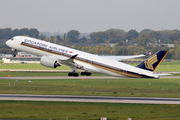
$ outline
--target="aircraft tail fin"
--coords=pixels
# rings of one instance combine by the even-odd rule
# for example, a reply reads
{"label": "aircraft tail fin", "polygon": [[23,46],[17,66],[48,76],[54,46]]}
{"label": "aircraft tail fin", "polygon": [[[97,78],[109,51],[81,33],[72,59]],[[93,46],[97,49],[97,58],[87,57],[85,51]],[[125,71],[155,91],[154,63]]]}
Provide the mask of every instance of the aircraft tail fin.
{"label": "aircraft tail fin", "polygon": [[158,66],[167,54],[169,52],[167,51],[161,50],[159,51],[144,61],[137,66],[137,67],[147,70],[154,72]]}

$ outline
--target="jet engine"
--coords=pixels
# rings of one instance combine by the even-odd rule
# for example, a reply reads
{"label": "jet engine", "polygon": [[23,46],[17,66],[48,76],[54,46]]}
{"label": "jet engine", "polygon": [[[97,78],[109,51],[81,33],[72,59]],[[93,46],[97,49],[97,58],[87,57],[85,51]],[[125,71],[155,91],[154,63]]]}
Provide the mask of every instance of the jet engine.
{"label": "jet engine", "polygon": [[47,56],[42,56],[40,60],[41,65],[52,68],[57,68],[55,67],[61,66],[57,61],[55,58]]}

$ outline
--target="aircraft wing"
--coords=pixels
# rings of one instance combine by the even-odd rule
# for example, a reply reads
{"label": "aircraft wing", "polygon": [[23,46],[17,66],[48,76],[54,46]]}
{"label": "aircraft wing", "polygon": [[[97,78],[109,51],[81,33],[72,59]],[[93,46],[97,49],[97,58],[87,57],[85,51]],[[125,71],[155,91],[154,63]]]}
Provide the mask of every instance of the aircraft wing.
{"label": "aircraft wing", "polygon": [[113,60],[111,59],[115,60],[120,61],[124,59],[131,59],[145,56],[151,53],[151,51],[149,51],[143,54],[137,55],[135,55],[121,56],[100,56],[106,58]]}
{"label": "aircraft wing", "polygon": [[64,57],[63,56],[61,57],[57,56],[57,59],[58,63],[63,64],[70,66],[73,70],[77,70],[76,64],[74,62],[74,58],[77,57],[78,54],[75,55],[70,58]]}
{"label": "aircraft wing", "polygon": [[41,64],[47,67],[54,68],[58,67],[56,66],[61,66],[61,64],[64,64],[69,66],[74,70],[78,69],[76,67],[76,63],[75,65],[74,58],[79,54],[77,54],[75,55],[70,58],[63,56],[56,55],[54,56],[42,56],[40,62]]}
{"label": "aircraft wing", "polygon": [[73,62],[74,58],[78,55],[75,55],[70,58],[65,58],[67,57],[62,58],[58,58],[58,62],[62,64],[65,64],[71,66],[71,65],[75,65],[74,60]]}

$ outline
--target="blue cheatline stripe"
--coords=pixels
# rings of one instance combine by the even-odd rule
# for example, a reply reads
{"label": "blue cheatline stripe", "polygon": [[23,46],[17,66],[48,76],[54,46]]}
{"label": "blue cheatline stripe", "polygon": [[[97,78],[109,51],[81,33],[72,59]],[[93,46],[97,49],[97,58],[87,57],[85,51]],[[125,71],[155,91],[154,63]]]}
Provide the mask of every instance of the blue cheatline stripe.
{"label": "blue cheatline stripe", "polygon": [[[115,73],[118,74],[129,77],[144,78],[153,78],[145,75],[140,75],[137,73],[132,72],[123,70],[116,67],[111,66],[101,63],[93,61],[83,58],[77,56],[75,59],[85,63],[90,64],[96,67],[100,67],[99,68],[107,70]],[[58,55],[61,55],[69,58],[73,56],[74,55],[69,55],[69,54],[57,51],[52,50],[47,48],[45,48],[38,46],[34,46],[34,45],[23,42],[20,44],[31,48],[32,48],[47,52]]]}

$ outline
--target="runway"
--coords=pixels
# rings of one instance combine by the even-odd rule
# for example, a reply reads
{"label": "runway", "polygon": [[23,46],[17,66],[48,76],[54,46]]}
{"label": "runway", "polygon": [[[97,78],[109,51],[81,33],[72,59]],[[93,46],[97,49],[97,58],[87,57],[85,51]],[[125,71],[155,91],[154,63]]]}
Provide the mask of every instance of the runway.
{"label": "runway", "polygon": [[[45,76],[43,77],[0,77],[0,80],[7,80],[18,79],[16,80],[21,79],[122,79],[118,77],[106,76],[83,76],[75,77],[61,76]],[[159,78],[180,78],[180,76],[162,76]],[[142,79],[140,78],[131,78],[134,79]]]}
{"label": "runway", "polygon": [[104,76],[84,76],[76,77],[62,76],[46,76],[44,77],[0,77],[0,80],[7,80],[18,79],[16,80],[21,79],[120,79],[118,77]]}
{"label": "runway", "polygon": [[[4,80],[17,79],[121,79],[120,77],[104,76],[81,76],[77,77],[61,76],[45,76],[43,77],[0,77],[0,80]],[[19,72],[23,71],[22,72],[26,71],[24,72],[70,72],[73,70],[38,70],[22,69],[0,69],[0,71],[4,71],[17,72],[17,71]],[[170,72],[159,71],[154,73],[159,74],[163,73],[167,74],[180,74],[180,72],[174,72],[172,71]],[[160,76],[160,78],[180,78],[180,76]],[[83,72],[80,70],[78,70],[78,72]],[[133,79],[135,79],[134,77]]]}
{"label": "runway", "polygon": [[74,102],[97,102],[102,103],[100,102],[111,103],[131,103],[148,104],[180,104],[180,98],[159,98],[141,97],[118,97],[100,96],[82,96],[64,95],[36,95],[18,94],[0,94],[0,100],[11,100],[28,101],[57,101]]}
{"label": "runway", "polygon": [[[159,98],[141,97],[117,97],[99,96],[79,96],[61,95],[33,95],[15,94],[0,94],[0,100],[11,100],[30,101],[55,101],[74,102],[97,102],[116,103],[130,103],[149,104],[180,104],[180,98]],[[24,79],[121,79],[117,77],[105,76],[85,76],[75,77],[61,76],[57,76],[53,77],[49,76],[50,77],[0,77],[0,80],[8,80],[17,79],[15,80]],[[180,76],[164,76],[160,78],[180,78]]]}

